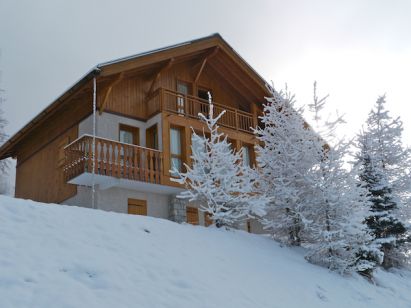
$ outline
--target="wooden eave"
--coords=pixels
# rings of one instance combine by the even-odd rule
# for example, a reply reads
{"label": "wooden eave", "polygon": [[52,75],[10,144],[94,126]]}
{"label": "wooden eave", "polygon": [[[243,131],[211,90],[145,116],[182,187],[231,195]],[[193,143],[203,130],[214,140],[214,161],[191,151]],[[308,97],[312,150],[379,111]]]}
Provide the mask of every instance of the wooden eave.
{"label": "wooden eave", "polygon": [[[54,101],[32,120],[0,147],[0,159],[4,159],[8,157],[15,157],[17,153],[18,144],[27,137],[29,133],[43,123],[70,102],[69,98],[86,88],[91,87],[90,80],[95,76],[99,76],[98,84],[103,81],[108,82],[120,74],[127,76],[131,72],[136,73],[155,69],[160,64],[175,58],[175,63],[187,60],[197,56],[202,58],[217,48],[219,54],[208,61],[215,70],[217,65],[222,66],[222,75],[226,74],[237,81],[236,74],[242,73],[248,81],[252,81],[258,90],[251,86],[247,86],[247,91],[250,90],[255,97],[262,97],[269,94],[266,86],[266,81],[248,65],[246,61],[239,56],[231,46],[218,34],[213,35],[192,41],[123,58],[99,64],[91,70],[59,97]],[[236,87],[241,87],[245,84],[240,80]],[[225,59],[216,60],[224,52]],[[229,61],[236,65],[227,64]],[[232,68],[235,72],[230,72]]]}

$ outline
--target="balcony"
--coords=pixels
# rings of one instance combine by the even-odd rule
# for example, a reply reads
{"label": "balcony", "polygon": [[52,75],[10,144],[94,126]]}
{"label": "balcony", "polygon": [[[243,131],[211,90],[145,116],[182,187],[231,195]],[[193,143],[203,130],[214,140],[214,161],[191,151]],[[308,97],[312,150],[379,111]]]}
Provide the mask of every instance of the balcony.
{"label": "balcony", "polygon": [[[157,150],[120,142],[99,137],[95,137],[95,165],[94,180],[92,175],[93,165],[92,149],[93,145],[93,137],[90,135],[83,135],[68,145],[64,149],[65,161],[64,168],[65,180],[71,184],[90,186],[94,183],[100,185],[100,189],[106,189],[114,186],[132,189],[138,188],[142,188],[146,191],[158,192],[158,184],[162,184],[163,174],[163,159],[162,152]],[[164,193],[175,193],[174,189],[170,187],[165,189]]]}
{"label": "balcony", "polygon": [[[146,107],[147,117],[148,119],[158,112],[165,111],[193,118],[198,118],[198,113],[208,114],[209,105],[208,101],[189,95],[183,95],[177,92],[163,88],[158,88],[148,99]],[[251,127],[255,127],[254,119],[252,114],[244,111],[215,103],[214,105],[215,114],[219,114],[224,110],[226,110],[225,114],[220,118],[218,124],[221,126],[249,133],[253,133]]]}

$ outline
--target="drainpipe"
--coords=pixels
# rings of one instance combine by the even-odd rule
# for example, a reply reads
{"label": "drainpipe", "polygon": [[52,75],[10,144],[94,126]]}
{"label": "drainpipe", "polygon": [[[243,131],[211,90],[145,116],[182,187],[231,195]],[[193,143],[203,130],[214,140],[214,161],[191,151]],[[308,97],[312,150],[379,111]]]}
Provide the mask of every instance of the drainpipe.
{"label": "drainpipe", "polygon": [[92,136],[93,134],[92,143],[92,196],[91,205],[93,209],[98,208],[96,205],[95,198],[95,182],[96,154],[96,106],[97,108],[96,99],[97,86],[96,83],[96,77],[99,73],[99,72],[98,68],[94,71],[93,82],[93,131]]}

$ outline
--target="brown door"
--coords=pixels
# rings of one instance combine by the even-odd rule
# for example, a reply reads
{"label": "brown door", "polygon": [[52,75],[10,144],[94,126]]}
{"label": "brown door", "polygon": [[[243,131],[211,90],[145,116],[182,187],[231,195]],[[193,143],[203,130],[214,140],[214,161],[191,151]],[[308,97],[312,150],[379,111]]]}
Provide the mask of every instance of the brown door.
{"label": "brown door", "polygon": [[189,223],[195,225],[199,225],[199,220],[198,209],[193,207],[187,207],[186,209],[187,223]]}
{"label": "brown door", "polygon": [[157,123],[146,130],[146,146],[147,148],[156,149],[158,150],[158,136]]}
{"label": "brown door", "polygon": [[181,114],[184,114],[185,112],[185,103],[186,105],[185,99],[191,92],[191,88],[189,84],[185,82],[179,81],[177,81],[177,93],[178,91],[177,102],[176,111]]}
{"label": "brown door", "polygon": [[147,216],[147,204],[146,200],[130,199],[128,199],[128,214],[140,215]]}

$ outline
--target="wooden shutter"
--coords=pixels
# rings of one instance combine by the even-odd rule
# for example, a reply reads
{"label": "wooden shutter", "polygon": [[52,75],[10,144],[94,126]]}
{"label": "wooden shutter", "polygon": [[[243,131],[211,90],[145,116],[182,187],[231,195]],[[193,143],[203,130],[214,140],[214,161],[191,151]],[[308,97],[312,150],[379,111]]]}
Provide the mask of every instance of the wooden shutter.
{"label": "wooden shutter", "polygon": [[187,207],[186,209],[187,223],[189,223],[195,225],[199,225],[199,220],[198,209],[193,207]]}
{"label": "wooden shutter", "polygon": [[146,200],[130,199],[128,199],[128,213],[130,214],[147,216],[147,204]]}
{"label": "wooden shutter", "polygon": [[211,215],[208,213],[204,213],[205,225],[207,227],[213,224],[213,220],[211,219]]}

